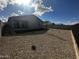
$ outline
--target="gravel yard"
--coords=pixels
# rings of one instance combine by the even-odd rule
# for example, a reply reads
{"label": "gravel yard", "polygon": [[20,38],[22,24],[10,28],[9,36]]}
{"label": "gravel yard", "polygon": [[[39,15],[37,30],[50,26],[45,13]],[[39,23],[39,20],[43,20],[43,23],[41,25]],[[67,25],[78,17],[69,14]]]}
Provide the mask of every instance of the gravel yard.
{"label": "gravel yard", "polygon": [[72,40],[71,31],[69,30],[52,29],[51,29],[43,33],[40,33],[44,31],[37,31],[36,33],[38,34],[33,33],[35,32],[32,33],[30,31],[30,33],[19,36],[11,36],[0,38],[0,59],[76,59],[75,51],[74,48]]}

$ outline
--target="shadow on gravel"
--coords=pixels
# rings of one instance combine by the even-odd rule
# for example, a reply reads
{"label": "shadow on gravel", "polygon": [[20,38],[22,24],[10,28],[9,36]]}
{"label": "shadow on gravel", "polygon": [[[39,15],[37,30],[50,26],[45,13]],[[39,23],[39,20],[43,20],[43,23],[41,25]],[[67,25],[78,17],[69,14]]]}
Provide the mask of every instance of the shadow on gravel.
{"label": "shadow on gravel", "polygon": [[71,31],[73,31],[73,34],[75,38],[76,42],[78,46],[78,50],[79,48],[79,29],[75,29]]}
{"label": "shadow on gravel", "polygon": [[38,30],[34,30],[22,31],[17,31],[13,34],[8,34],[2,36],[20,36],[31,35],[35,35],[42,34],[46,33],[49,29],[42,29]]}

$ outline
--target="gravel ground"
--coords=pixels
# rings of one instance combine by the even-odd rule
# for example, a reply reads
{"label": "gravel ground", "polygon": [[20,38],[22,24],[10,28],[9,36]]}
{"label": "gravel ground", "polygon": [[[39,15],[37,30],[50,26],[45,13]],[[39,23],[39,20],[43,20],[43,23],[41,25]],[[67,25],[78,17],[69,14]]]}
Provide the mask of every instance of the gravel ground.
{"label": "gravel ground", "polygon": [[[69,30],[52,29],[48,30],[47,32],[41,33],[44,31],[37,31],[37,34],[33,33],[35,32],[31,33],[31,32],[27,35],[23,34],[25,35],[19,36],[11,36],[0,38],[0,59],[76,59],[74,48],[71,35],[71,31]],[[32,34],[34,35],[31,35]]]}

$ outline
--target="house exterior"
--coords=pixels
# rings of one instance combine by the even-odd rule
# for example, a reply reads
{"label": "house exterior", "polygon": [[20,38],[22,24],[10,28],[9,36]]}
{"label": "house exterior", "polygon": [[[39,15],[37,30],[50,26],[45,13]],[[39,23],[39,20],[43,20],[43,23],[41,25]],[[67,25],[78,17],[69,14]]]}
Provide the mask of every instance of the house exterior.
{"label": "house exterior", "polygon": [[[4,27],[5,29],[3,29],[3,33],[5,31],[10,33],[10,32],[17,32],[17,31],[37,30],[37,29],[43,29],[43,21],[41,20],[37,17],[33,15],[26,15],[26,16],[14,16],[9,18],[7,23],[6,26]],[[5,28],[5,27],[7,27],[7,28]],[[5,30],[6,29],[6,30]]]}
{"label": "house exterior", "polygon": [[6,22],[2,22],[0,19],[0,39],[2,36],[2,28],[4,27],[5,23]]}
{"label": "house exterior", "polygon": [[1,20],[0,22],[0,39],[1,37]]}

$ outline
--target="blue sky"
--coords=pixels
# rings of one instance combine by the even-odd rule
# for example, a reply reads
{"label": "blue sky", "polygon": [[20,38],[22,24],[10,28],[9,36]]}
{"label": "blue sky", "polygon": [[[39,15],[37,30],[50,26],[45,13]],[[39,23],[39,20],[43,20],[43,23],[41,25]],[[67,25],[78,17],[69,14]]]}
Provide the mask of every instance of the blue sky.
{"label": "blue sky", "polygon": [[[27,5],[23,5],[22,3],[21,5],[18,5],[18,3],[14,3],[14,4],[8,4],[8,3],[3,4],[2,6],[0,6],[0,18],[5,18],[5,19],[11,16],[16,16],[16,15],[31,15],[31,14],[34,14],[37,15],[39,18],[41,18],[42,20],[47,20],[51,22],[55,22],[55,23],[63,23],[63,24],[74,24],[79,22],[79,0],[39,0],[39,2],[38,3],[35,3],[35,7],[30,6],[30,4],[27,6]],[[39,8],[40,6],[38,6],[38,5],[41,5],[41,8]],[[38,0],[34,0],[34,1],[38,1]],[[7,0],[2,1],[3,2]],[[33,1],[31,3],[34,3]],[[27,2],[27,0],[25,2]],[[0,5],[2,4],[0,3]],[[5,7],[5,5],[7,6]],[[36,7],[37,5],[38,7]],[[40,9],[42,9],[41,11]],[[16,0],[19,1],[19,0]],[[22,0],[21,1],[22,1]],[[8,1],[9,2],[9,1]],[[41,1],[42,1],[42,2]],[[12,2],[13,3],[13,2]],[[24,2],[23,2],[24,3]],[[40,3],[41,2],[41,3]],[[3,6],[4,6],[4,7]],[[13,15],[12,15],[13,14]],[[38,15],[39,14],[39,15]]]}

